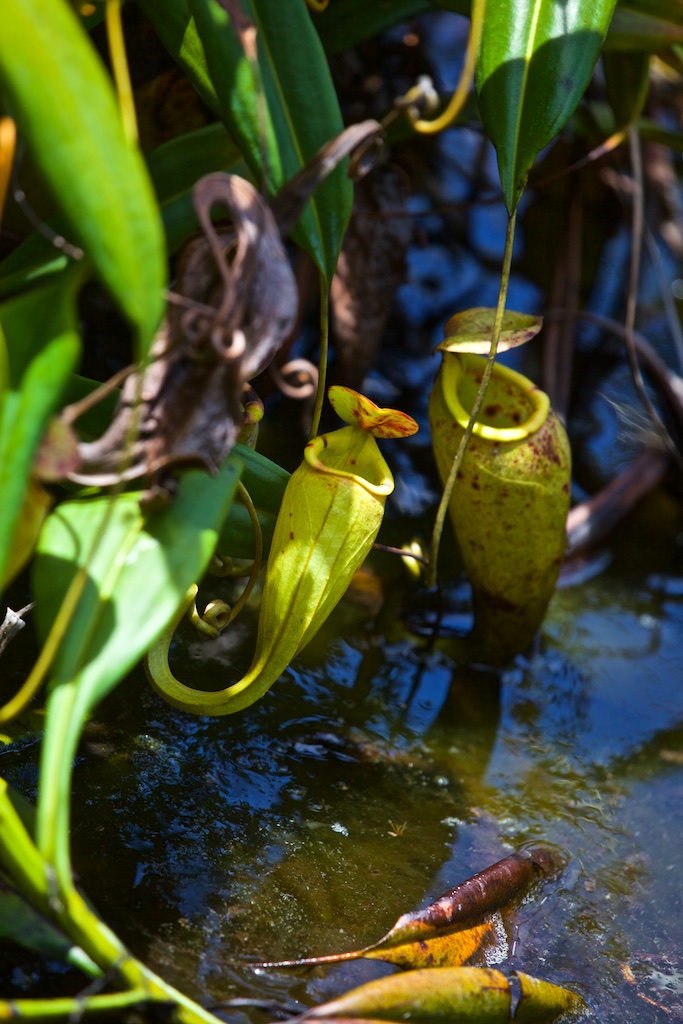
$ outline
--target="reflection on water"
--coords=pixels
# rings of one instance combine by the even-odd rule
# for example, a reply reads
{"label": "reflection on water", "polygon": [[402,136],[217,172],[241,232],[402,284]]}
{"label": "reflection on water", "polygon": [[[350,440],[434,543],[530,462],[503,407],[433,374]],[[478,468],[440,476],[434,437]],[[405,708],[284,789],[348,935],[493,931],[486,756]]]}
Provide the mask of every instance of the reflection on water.
{"label": "reflection on water", "polygon": [[[348,608],[349,631],[344,641],[322,636],[263,702],[233,720],[194,719],[161,704],[137,677],[112,696],[88,731],[76,777],[74,845],[82,884],[129,944],[167,977],[204,1000],[259,994],[311,1003],[392,969],[362,962],[305,973],[254,972],[233,962],[255,957],[273,959],[356,948],[379,938],[402,912],[423,904],[520,844],[543,838],[572,855],[566,872],[505,919],[510,965],[580,990],[605,1022],[662,1020],[683,1012],[680,834],[683,817],[683,606],[616,565],[600,578],[556,596],[539,650],[501,674],[458,668],[443,649],[406,635],[385,644]],[[11,777],[14,757],[2,756]],[[206,671],[226,671],[207,662]]]}

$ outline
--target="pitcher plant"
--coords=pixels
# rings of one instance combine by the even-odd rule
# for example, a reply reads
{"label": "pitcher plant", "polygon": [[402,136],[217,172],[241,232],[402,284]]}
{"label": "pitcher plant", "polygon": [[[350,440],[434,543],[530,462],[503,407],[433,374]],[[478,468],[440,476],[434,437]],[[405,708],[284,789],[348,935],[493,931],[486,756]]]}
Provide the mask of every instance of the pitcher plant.
{"label": "pitcher plant", "polygon": [[[474,428],[449,506],[449,514],[472,589],[474,627],[467,644],[470,657],[499,665],[528,646],[542,622],[557,581],[565,550],[565,528],[570,496],[571,454],[564,427],[551,409],[548,396],[518,372],[496,363],[481,412]],[[430,397],[429,413],[433,448],[440,475],[445,482],[469,417],[486,362],[482,355],[443,351],[443,361]]]}
{"label": "pitcher plant", "polygon": [[254,659],[244,677],[221,691],[205,692],[186,685],[173,676],[168,663],[168,649],[174,631],[194,597],[197,588],[191,588],[185,605],[147,657],[147,670],[153,689],[175,706],[197,714],[224,715],[244,709],[264,695],[301,650],[310,642],[346,591],[352,577],[367,556],[382,523],[385,501],[394,488],[393,476],[374,438],[404,437],[415,433],[419,427],[409,415],[393,410],[379,408],[367,398],[350,389],[334,385],[329,392],[330,403],[347,426],[312,439],[305,448],[303,461],[289,480],[278,515],[266,571]]}

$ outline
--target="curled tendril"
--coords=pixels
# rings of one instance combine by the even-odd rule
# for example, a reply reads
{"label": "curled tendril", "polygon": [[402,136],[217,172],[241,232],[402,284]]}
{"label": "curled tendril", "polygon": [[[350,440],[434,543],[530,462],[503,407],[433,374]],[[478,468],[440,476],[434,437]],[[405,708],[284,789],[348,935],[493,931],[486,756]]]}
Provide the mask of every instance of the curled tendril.
{"label": "curled tendril", "polygon": [[[280,368],[274,363],[270,365],[269,372],[279,390],[286,396],[300,400],[307,399],[316,393],[318,381],[318,371],[314,364],[303,358],[297,358],[289,362]],[[291,378],[299,379],[297,383],[293,383]]]}
{"label": "curled tendril", "polygon": [[194,599],[189,610],[189,617],[194,627],[202,634],[210,639],[216,639],[222,631],[230,622],[231,608],[224,601],[216,599],[207,604],[203,613],[199,613]]}
{"label": "curled tendril", "polygon": [[[178,612],[145,659],[145,668],[154,688],[166,696],[184,685],[174,676],[169,664],[169,653],[174,634],[186,613],[198,631],[210,639],[216,639],[227,626],[232,623],[247,602],[255,584],[261,566],[263,553],[263,541],[260,523],[252,500],[245,486],[240,482],[238,486],[238,492],[248,511],[254,532],[255,544],[255,558],[249,567],[249,579],[240,597],[232,608],[220,600],[212,600],[206,607],[202,616],[197,610],[196,603],[198,588],[195,583],[187,590]],[[215,555],[213,560],[228,570],[218,575],[231,575],[245,570],[237,570],[230,559]]]}

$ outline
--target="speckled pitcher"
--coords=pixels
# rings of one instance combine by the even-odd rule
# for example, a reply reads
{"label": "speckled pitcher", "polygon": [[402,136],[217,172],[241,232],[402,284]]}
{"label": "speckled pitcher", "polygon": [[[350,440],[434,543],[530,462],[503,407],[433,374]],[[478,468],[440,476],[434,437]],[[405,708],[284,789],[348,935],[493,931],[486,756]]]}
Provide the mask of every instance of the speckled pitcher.
{"label": "speckled pitcher", "polygon": [[[550,408],[548,396],[522,375],[496,363],[481,412],[475,427],[449,504],[450,516],[473,592],[474,627],[470,639],[472,657],[499,665],[528,646],[542,622],[557,581],[565,550],[565,527],[570,495],[571,454],[565,429]],[[479,355],[446,352],[431,394],[429,410],[433,449],[442,481],[446,479],[466,427],[487,360]]]}

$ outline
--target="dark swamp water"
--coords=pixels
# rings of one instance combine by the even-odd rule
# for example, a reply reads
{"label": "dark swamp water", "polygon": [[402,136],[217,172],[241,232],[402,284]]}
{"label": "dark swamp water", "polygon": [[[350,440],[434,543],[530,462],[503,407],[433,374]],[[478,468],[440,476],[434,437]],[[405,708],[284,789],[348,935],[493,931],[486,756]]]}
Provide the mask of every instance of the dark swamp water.
{"label": "dark swamp water", "polygon": [[[400,914],[425,904],[514,848],[539,841],[560,847],[569,858],[565,871],[507,917],[496,956],[504,970],[516,968],[581,992],[601,1023],[683,1020],[683,909],[681,895],[683,803],[683,525],[680,490],[669,477],[557,591],[535,648],[500,672],[458,665],[448,651],[448,630],[467,627],[467,596],[450,532],[444,542],[442,575],[451,580],[441,638],[431,637],[423,597],[400,562],[378,551],[331,620],[262,702],[225,720],[194,718],[161,703],[138,670],[103,704],[87,728],[75,772],[73,846],[80,882],[103,916],[137,955],[179,988],[208,1006],[237,996],[315,1004],[392,969],[364,961],[309,971],[255,970],[235,964],[248,958],[272,960],[359,948],[381,937]],[[448,316],[457,309],[495,303],[505,218],[499,204],[474,204],[453,219],[431,210],[473,199],[468,167],[479,153],[478,135],[459,129],[439,140],[431,187],[412,198],[417,232],[408,256],[408,280],[399,292],[380,357],[365,386],[370,398],[410,411],[423,427],[415,439],[384,447],[398,482],[381,539],[390,545],[428,538],[438,496],[426,421],[426,401],[438,362],[431,354]],[[629,462],[644,444],[643,424],[619,346],[589,325],[578,330],[573,398],[568,421],[575,459],[576,499],[596,490]],[[509,301],[510,308],[540,313],[548,306],[549,270],[561,244],[566,189],[584,188],[589,208],[598,187],[594,178],[560,187],[547,199],[533,194],[524,211]],[[590,226],[588,307],[594,312],[622,318],[629,234],[605,196],[604,217]],[[182,631],[175,651],[177,674],[218,688],[249,662],[259,605],[255,599],[242,619],[213,645]],[[0,941],[0,981],[3,995],[74,992],[83,980],[56,965],[46,964]],[[35,792],[39,719],[35,730],[0,752],[0,772],[30,797]],[[644,265],[640,327],[674,366],[656,273]],[[261,450],[294,462],[299,441],[290,404],[274,407]],[[489,152],[479,170],[481,195],[495,191],[495,165]],[[660,254],[669,285],[683,274],[663,246]],[[239,1024],[267,1019],[259,1011],[235,1010],[228,1017]],[[25,672],[26,651],[8,655],[9,671]],[[514,363],[532,374],[541,360],[533,349],[528,363]]]}

